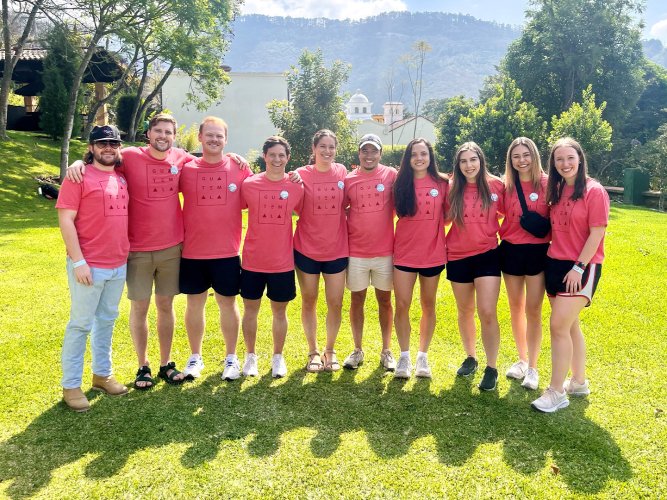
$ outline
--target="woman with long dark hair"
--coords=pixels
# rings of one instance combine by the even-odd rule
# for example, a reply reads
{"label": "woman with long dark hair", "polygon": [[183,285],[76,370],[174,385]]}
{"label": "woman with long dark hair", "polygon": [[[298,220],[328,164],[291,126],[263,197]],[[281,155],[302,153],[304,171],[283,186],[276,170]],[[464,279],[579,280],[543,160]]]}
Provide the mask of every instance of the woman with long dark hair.
{"label": "woman with long dark hair", "polygon": [[505,171],[505,195],[504,199],[505,215],[500,231],[501,242],[500,247],[501,268],[509,302],[512,330],[519,358],[506,372],[506,377],[522,381],[522,387],[533,390],[537,389],[539,381],[537,365],[542,336],[542,307],[545,292],[544,271],[551,233],[541,238],[533,235],[522,227],[520,221],[523,211],[519,196],[519,188],[528,210],[536,212],[545,218],[550,214],[546,198],[547,175],[542,168],[538,149],[531,139],[524,137],[517,137],[510,145],[507,152]]}
{"label": "woman with long dark hair", "polygon": [[481,334],[487,363],[479,389],[489,391],[496,389],[498,374],[496,365],[500,339],[500,332],[497,314],[497,305],[500,287],[500,264],[497,235],[499,228],[499,220],[504,213],[503,203],[504,187],[502,181],[488,172],[484,153],[475,142],[466,142],[459,147],[456,153],[448,200],[447,219],[453,222],[447,236],[448,259],[447,278],[451,283],[457,306],[459,331],[467,356],[456,373],[460,376],[469,376],[475,373],[478,365],[476,350],[475,303],[481,326]]}
{"label": "woman with long dark hair", "polygon": [[[547,200],[551,208],[552,241],[547,256],[545,275],[546,289],[551,305],[550,329],[552,357],[552,371],[550,384],[540,398],[532,402],[532,406],[539,411],[552,413],[569,405],[568,395],[585,396],[590,393],[589,384],[585,376],[585,343],[578,316],[585,307],[590,305],[601,274],[601,267],[604,257],[604,236],[609,217],[610,202],[606,190],[596,181],[588,177],[586,157],[579,143],[571,138],[561,138],[552,146],[548,164]],[[573,376],[566,380],[570,368]]]}
{"label": "woman with long dark hair", "polygon": [[[345,277],[349,254],[346,215],[343,208],[344,198],[344,180],[348,172],[342,164],[334,163],[338,144],[336,136],[331,130],[323,129],[316,132],[312,140],[311,164],[297,169],[302,179],[305,190],[303,210],[298,220],[294,237],[294,251],[297,276],[299,282],[302,302],[302,323],[309,346],[309,358],[305,369],[310,372],[335,371],[340,369],[334,346],[340,328]],[[320,279],[323,275],[327,307],[326,322],[326,346],[324,352],[320,354],[317,341],[317,303]]]}
{"label": "woman with long dark hair", "polygon": [[394,273],[393,277],[396,307],[394,321],[401,352],[395,372],[395,378],[410,378],[412,370],[409,346],[411,331],[409,312],[415,284],[419,277],[421,313],[419,350],[417,354],[415,376],[431,378],[431,369],[428,362],[427,353],[436,325],[435,303],[439,279],[447,260],[444,227],[444,204],[447,194],[447,177],[439,173],[432,146],[426,139],[418,138],[413,140],[407,145],[394,186],[395,209],[398,217],[394,241]]}

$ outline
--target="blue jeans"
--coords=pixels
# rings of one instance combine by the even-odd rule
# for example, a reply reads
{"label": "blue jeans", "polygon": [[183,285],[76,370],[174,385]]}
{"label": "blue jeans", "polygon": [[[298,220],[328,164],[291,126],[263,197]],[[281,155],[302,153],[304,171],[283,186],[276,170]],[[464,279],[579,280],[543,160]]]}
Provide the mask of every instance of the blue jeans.
{"label": "blue jeans", "polygon": [[82,387],[83,364],[87,338],[89,331],[91,335],[92,369],[94,374],[102,376],[112,375],[111,358],[111,342],[115,320],[119,314],[118,308],[126,278],[126,264],[114,269],[91,268],[93,285],[88,286],[77,283],[71,259],[67,258],[67,271],[71,302],[70,320],[66,326],[61,357],[63,375],[61,385],[66,389]]}

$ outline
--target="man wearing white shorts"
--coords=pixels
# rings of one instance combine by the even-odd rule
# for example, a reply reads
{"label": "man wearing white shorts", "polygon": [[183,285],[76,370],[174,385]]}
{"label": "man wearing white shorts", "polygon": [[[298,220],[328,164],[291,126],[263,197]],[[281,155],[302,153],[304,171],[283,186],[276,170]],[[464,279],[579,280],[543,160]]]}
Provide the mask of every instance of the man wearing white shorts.
{"label": "man wearing white shorts", "polygon": [[390,349],[393,317],[391,298],[393,268],[394,206],[392,190],[397,174],[395,169],[380,164],[382,145],[380,138],[373,134],[366,134],[361,139],[359,145],[359,167],[347,175],[345,182],[345,205],[349,207],[348,218],[349,262],[347,272],[347,286],[351,293],[350,319],[355,349],[344,361],[343,367],[355,370],[364,361],[364,353],[362,349],[363,330],[365,317],[364,310],[367,288],[371,285],[375,288],[383,346],[380,358],[381,363],[386,370],[395,371],[396,363]]}

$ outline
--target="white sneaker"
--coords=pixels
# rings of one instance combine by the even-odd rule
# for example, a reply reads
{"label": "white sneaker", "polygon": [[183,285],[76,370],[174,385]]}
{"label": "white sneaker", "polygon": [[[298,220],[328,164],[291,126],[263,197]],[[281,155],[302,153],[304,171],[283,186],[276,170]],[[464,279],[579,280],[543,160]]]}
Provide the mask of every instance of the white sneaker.
{"label": "white sneaker", "polygon": [[580,384],[572,378],[565,380],[564,386],[564,390],[567,394],[575,396],[586,396],[590,394],[589,381],[586,379],[584,383]]}
{"label": "white sneaker", "polygon": [[189,358],[187,363],[183,371],[185,378],[192,379],[199,378],[205,366],[202,359],[201,355],[197,354],[192,354]]}
{"label": "white sneaker", "polygon": [[425,378],[431,378],[431,370],[426,356],[418,356],[416,360],[415,376]]}
{"label": "white sneaker", "polygon": [[225,363],[225,367],[222,374],[222,379],[227,381],[231,381],[236,380],[241,377],[240,367],[239,363],[238,358],[234,357],[233,359],[227,359]]}
{"label": "white sneaker", "polygon": [[395,371],[396,367],[396,361],[392,353],[389,349],[387,349],[381,352],[380,361],[382,365],[386,371]]}
{"label": "white sneaker", "polygon": [[248,353],[245,359],[242,372],[243,376],[258,376],[257,355],[254,353]]}
{"label": "white sneaker", "polygon": [[535,390],[538,388],[539,382],[539,376],[537,370],[529,367],[526,371],[525,376],[521,385],[526,389]]}
{"label": "white sneaker", "polygon": [[394,378],[410,379],[412,368],[411,359],[407,356],[400,356],[398,362],[394,375]]}
{"label": "white sneaker", "polygon": [[363,363],[364,359],[364,354],[363,350],[359,349],[354,349],[354,351],[348,355],[345,359],[343,363],[343,367],[349,369],[356,369]]}
{"label": "white sneaker", "polygon": [[272,376],[275,378],[281,378],[287,375],[287,367],[284,358],[281,354],[274,354],[272,360]]}
{"label": "white sneaker", "polygon": [[506,373],[506,377],[518,380],[520,380],[524,378],[526,374],[528,367],[528,363],[522,360],[520,360],[515,363],[508,369]]}
{"label": "white sneaker", "polygon": [[533,401],[531,405],[533,408],[541,412],[552,413],[558,410],[569,406],[569,401],[565,392],[559,393],[550,387],[548,387],[544,392],[541,397]]}

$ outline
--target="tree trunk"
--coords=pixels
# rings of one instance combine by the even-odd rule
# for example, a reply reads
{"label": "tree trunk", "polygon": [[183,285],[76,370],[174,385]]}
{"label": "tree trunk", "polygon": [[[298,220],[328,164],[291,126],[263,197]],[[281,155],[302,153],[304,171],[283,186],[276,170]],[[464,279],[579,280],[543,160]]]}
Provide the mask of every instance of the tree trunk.
{"label": "tree trunk", "polygon": [[130,122],[127,133],[127,142],[136,142],[136,132],[141,96],[145,87],[148,73],[148,67],[150,63],[147,60],[144,52],[143,57],[144,62],[142,70],[142,76],[137,90],[136,97],[132,110]]}
{"label": "tree trunk", "polygon": [[9,19],[8,0],[2,0],[2,33],[4,48],[4,65],[2,81],[0,85],[0,140],[7,140],[8,137],[6,133],[7,127],[8,101],[13,71],[23,50],[23,47],[32,29],[37,13],[45,0],[37,0],[34,4],[28,17],[22,34],[16,45],[15,53],[12,56],[12,51],[9,27]]}
{"label": "tree trunk", "polygon": [[[142,103],[140,105],[140,95],[143,90],[140,86],[140,90],[137,95],[137,99],[135,105],[136,112],[132,114],[131,130],[127,133],[132,135],[127,137],[129,142],[136,140],[136,128],[139,117],[143,114],[150,103],[160,91],[164,84],[175,68],[175,63],[172,62],[168,69],[155,87]],[[145,83],[142,74],[142,87]],[[135,137],[130,139],[133,135]]]}
{"label": "tree trunk", "polygon": [[98,28],[90,42],[82,60],[80,63],[72,83],[72,87],[70,91],[67,113],[65,119],[65,125],[62,138],[60,160],[60,181],[64,178],[69,161],[69,151],[70,139],[72,134],[78,94],[85,71],[97,47],[97,45],[103,34],[103,29]]}

